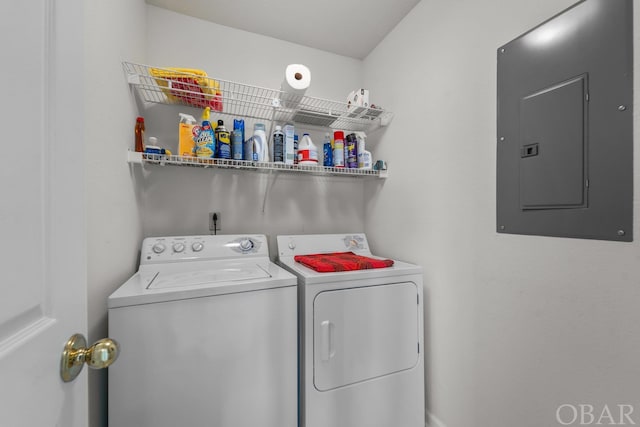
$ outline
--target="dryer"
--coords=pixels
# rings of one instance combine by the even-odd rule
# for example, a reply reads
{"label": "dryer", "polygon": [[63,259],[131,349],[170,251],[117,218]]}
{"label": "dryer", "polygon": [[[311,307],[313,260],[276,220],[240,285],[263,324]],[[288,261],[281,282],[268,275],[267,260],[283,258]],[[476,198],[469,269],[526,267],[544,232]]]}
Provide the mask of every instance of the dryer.
{"label": "dryer", "polygon": [[278,263],[298,277],[300,416],[300,427],[425,427],[423,313],[423,280],[421,267],[395,260],[392,267],[376,269],[341,272],[319,273],[295,261],[293,256],[313,254],[351,251],[359,255],[372,257],[365,234],[336,234],[332,235],[285,235],[277,237]]}
{"label": "dryer", "polygon": [[109,427],[151,427],[202,426],[235,427],[242,426],[297,427],[297,312],[296,277],[270,261],[266,236],[262,235],[199,236],[146,238],[142,243],[140,269],[108,298],[109,334],[122,346],[118,362],[109,368]]}

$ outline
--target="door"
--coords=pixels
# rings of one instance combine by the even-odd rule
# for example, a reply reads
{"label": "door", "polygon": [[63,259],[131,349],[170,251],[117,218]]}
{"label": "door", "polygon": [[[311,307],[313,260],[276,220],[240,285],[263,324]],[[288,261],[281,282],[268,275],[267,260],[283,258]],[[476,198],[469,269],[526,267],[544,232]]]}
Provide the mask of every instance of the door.
{"label": "door", "polygon": [[418,291],[416,285],[411,282],[346,289],[321,292],[316,297],[313,304],[314,326],[314,384],[317,390],[326,391],[413,368],[418,363],[419,349],[419,320]]}
{"label": "door", "polygon": [[34,427],[39,426],[82,427],[87,425],[87,384],[86,369],[74,382],[64,383],[60,377],[60,359],[64,344],[73,333],[86,333],[86,278],[84,214],[83,83],[83,12],[81,0],[9,0],[0,3],[0,85],[2,151],[0,155],[0,305],[0,425],[11,427]]}

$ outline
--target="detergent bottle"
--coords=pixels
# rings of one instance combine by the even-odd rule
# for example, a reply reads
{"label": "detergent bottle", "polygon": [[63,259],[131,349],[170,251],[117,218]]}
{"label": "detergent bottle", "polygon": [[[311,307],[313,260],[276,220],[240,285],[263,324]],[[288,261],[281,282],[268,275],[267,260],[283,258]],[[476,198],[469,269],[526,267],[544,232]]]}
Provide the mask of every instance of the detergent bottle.
{"label": "detergent bottle", "polygon": [[298,149],[298,165],[318,165],[318,152],[317,148],[311,139],[308,133],[304,133],[302,139],[299,144]]}
{"label": "detergent bottle", "polygon": [[202,115],[202,123],[195,137],[196,152],[196,156],[200,158],[213,158],[215,154],[215,138],[213,129],[210,122],[210,107],[206,107]]}
{"label": "detergent bottle", "polygon": [[197,123],[196,119],[189,114],[179,113],[180,120],[179,125],[179,141],[178,156],[194,156],[195,154],[194,127],[196,127]]}
{"label": "detergent bottle", "polygon": [[269,162],[269,154],[268,143],[266,135],[265,125],[261,123],[256,123],[254,126],[254,139],[255,147],[254,152],[257,153],[258,161],[263,162]]}

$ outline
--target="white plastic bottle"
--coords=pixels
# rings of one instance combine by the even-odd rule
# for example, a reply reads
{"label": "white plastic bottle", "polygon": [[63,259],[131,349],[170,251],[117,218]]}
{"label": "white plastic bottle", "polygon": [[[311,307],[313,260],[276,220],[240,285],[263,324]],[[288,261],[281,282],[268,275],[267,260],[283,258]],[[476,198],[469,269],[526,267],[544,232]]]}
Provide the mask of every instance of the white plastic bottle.
{"label": "white plastic bottle", "polygon": [[358,141],[357,148],[358,168],[368,170],[372,169],[372,160],[371,153],[365,149],[365,142],[366,134],[363,132],[355,132]]}
{"label": "white plastic bottle", "polygon": [[311,139],[308,133],[304,133],[303,137],[298,146],[298,165],[318,165],[318,153],[317,148]]}
{"label": "white plastic bottle", "polygon": [[255,151],[259,162],[269,162],[269,156],[268,141],[266,136],[265,125],[261,123],[257,123],[254,125]]}

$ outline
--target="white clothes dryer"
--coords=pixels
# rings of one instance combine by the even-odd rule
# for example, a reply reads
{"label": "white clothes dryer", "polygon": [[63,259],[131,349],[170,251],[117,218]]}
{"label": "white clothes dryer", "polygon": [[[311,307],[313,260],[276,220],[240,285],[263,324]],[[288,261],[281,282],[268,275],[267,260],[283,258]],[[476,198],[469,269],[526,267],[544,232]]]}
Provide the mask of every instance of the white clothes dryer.
{"label": "white clothes dryer", "polygon": [[278,263],[298,277],[300,388],[300,427],[425,427],[423,315],[423,280],[421,267],[395,260],[393,267],[355,271],[320,273],[295,261],[293,256],[314,254],[351,251],[358,255],[372,257],[365,234],[343,235],[286,235],[277,237]]}
{"label": "white clothes dryer", "polygon": [[203,236],[147,238],[142,243],[140,269],[108,298],[109,333],[121,346],[120,358],[109,370],[109,427],[199,427],[203,426],[236,427],[242,426],[297,427],[297,304],[296,277],[269,261],[267,238],[263,235]]}

